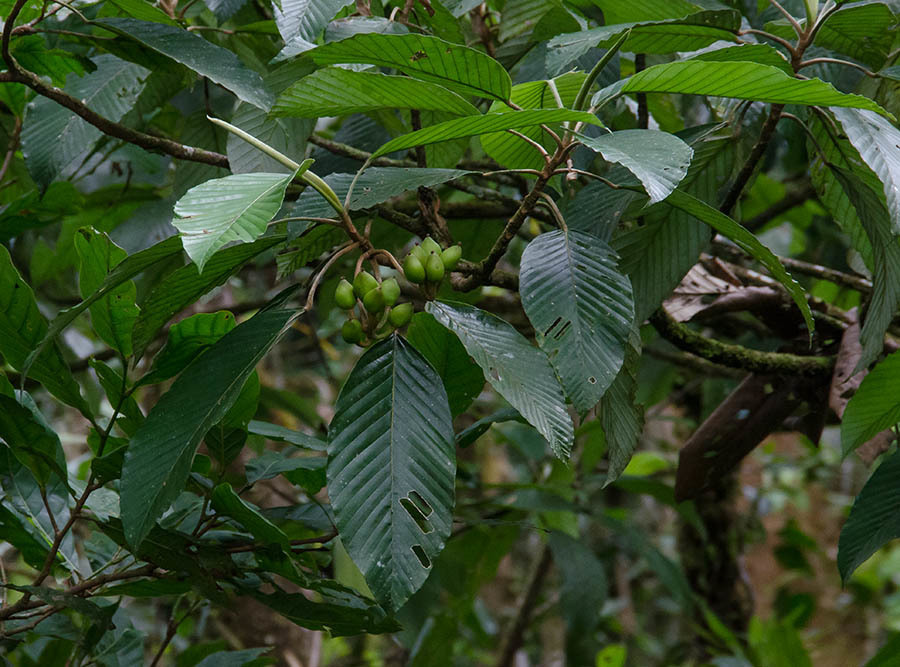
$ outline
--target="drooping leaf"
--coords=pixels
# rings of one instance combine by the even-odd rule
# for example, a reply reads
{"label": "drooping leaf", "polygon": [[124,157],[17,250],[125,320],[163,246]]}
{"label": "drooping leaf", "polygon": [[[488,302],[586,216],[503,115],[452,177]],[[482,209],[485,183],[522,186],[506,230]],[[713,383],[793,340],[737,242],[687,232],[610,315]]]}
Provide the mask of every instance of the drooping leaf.
{"label": "drooping leaf", "polygon": [[295,624],[314,630],[328,630],[332,636],[358,635],[364,633],[374,634],[397,631],[399,627],[396,622],[389,618],[382,608],[356,593],[333,582],[328,581],[319,583],[316,587],[319,599],[315,602],[302,593],[286,593],[282,591],[266,594],[259,592],[253,594],[254,599],[272,609]]}
{"label": "drooping leaf", "polygon": [[880,116],[870,111],[834,108],[832,112],[841,124],[850,142],[859,152],[860,156],[878,177],[882,184],[891,221],[891,228],[894,235],[900,235],[900,148],[900,130]]}
{"label": "drooping leaf", "polygon": [[169,330],[166,344],[154,358],[150,371],[139,381],[141,385],[160,382],[176,375],[201,353],[234,328],[236,320],[231,312],[224,310],[213,313],[198,313],[172,325]]}
{"label": "drooping leaf", "polygon": [[547,354],[575,408],[583,415],[592,408],[612,383],[623,362],[626,342],[631,330],[634,313],[630,281],[617,270],[615,253],[604,242],[584,232],[556,230],[539,236],[529,243],[522,256],[520,276],[520,292],[524,309],[533,325],[538,343]]}
{"label": "drooping leaf", "polygon": [[309,472],[321,472],[323,487],[325,483],[325,468],[326,458],[318,456],[314,457],[304,456],[290,456],[288,452],[267,451],[262,455],[247,462],[245,469],[248,484],[253,484],[259,481],[273,478],[280,474],[286,474],[289,478],[291,473],[301,470]]}
{"label": "drooping leaf", "polygon": [[803,80],[793,78],[780,69],[766,65],[746,62],[707,62],[691,60],[652,66],[597,93],[592,100],[592,106],[621,94],[659,92],[716,96],[783,104],[852,107],[871,110],[893,120],[893,116],[872,100],[859,95],[841,93],[830,84],[817,79]]}
{"label": "drooping leaf", "polygon": [[[22,133],[22,148],[29,171],[36,182],[45,188],[76,158],[92,146],[102,135],[101,131],[56,102],[44,97],[38,97],[29,112]],[[116,123],[131,109],[143,87],[143,82],[150,74],[148,69],[103,53],[93,59],[97,69],[84,77],[70,76],[64,91],[80,100],[98,114]]]}
{"label": "drooping leaf", "polygon": [[566,410],[562,389],[545,354],[531,344],[507,322],[483,310],[462,304],[431,301],[426,308],[438,321],[457,335],[465,348],[482,369],[486,380],[547,440],[554,454],[563,459],[569,454],[574,436],[572,422]]}
{"label": "drooping leaf", "polygon": [[451,418],[442,382],[426,360],[405,340],[395,335],[371,347],[357,363],[341,391],[329,431],[328,482],[329,495],[343,543],[379,601],[396,610],[424,583],[450,531],[454,499],[455,459]]}
{"label": "drooping leaf", "polygon": [[566,109],[524,109],[526,110],[484,114],[478,117],[471,116],[450,120],[400,136],[384,144],[372,154],[373,158],[420,145],[425,145],[465,137],[474,136],[507,130],[546,124],[552,125],[568,121],[584,122],[596,125],[603,125],[594,114]]}
{"label": "drooping leaf", "polygon": [[240,99],[267,111],[273,103],[273,96],[265,87],[260,76],[241,62],[234,53],[179,27],[129,18],[109,18],[95,19],[97,23],[117,33],[135,40],[149,48],[170,58],[231,91]]}
{"label": "drooping leaf", "polygon": [[514,421],[525,424],[525,420],[518,411],[512,408],[501,408],[501,409],[477,421],[470,426],[458,433],[456,437],[456,443],[458,447],[466,447],[472,444],[483,435],[496,423]]}
{"label": "drooping leaf", "polygon": [[320,46],[306,53],[306,57],[321,65],[362,63],[394,68],[413,77],[439,84],[463,94],[502,100],[507,100],[510,94],[511,82],[509,75],[500,63],[480,51],[434,37],[419,34],[393,35],[368,33]]}
{"label": "drooping leaf", "polygon": [[[93,304],[90,309],[93,325],[101,339],[127,358],[132,354],[131,332],[140,310],[135,304],[136,296],[136,287],[132,281],[126,281]],[[127,257],[127,253],[112,242],[108,236],[88,228],[84,228],[75,233],[75,247],[80,257],[79,286],[82,298],[88,298],[102,286],[110,272]]]}
{"label": "drooping leaf", "polygon": [[247,174],[237,174],[205,182],[189,190],[175,205],[175,212],[179,217],[172,222],[180,232],[185,251],[197,265],[201,273],[206,262],[219,248],[232,241],[251,242],[264,233],[268,223],[281,208],[286,188],[293,175],[258,173]]}
{"label": "drooping leaf", "polygon": [[623,364],[612,384],[601,399],[597,412],[598,417],[605,434],[609,463],[605,485],[614,482],[625,469],[632,457],[644,427],[644,412],[642,407],[636,403],[637,386],[637,373],[641,358],[641,342],[638,330],[634,328],[628,339]]}
{"label": "drooping leaf", "polygon": [[[89,359],[89,366],[94,370],[111,406],[118,409],[118,417],[115,425],[130,437],[144,420],[144,415],[133,395],[126,392],[127,387],[122,374],[105,363],[97,359]],[[107,447],[111,439],[107,438]],[[91,439],[89,435],[89,444],[91,444]]]}
{"label": "drooping leaf", "polygon": [[315,437],[302,432],[286,428],[278,425],[265,422],[252,420],[248,426],[249,432],[258,435],[263,436],[271,440],[281,442],[286,442],[295,446],[316,451],[324,451],[327,447],[327,443]]}
{"label": "drooping leaf", "polygon": [[814,323],[804,290],[788,273],[772,252],[767,248],[751,233],[731,218],[698,199],[680,190],[675,190],[665,201],[672,206],[689,213],[709,225],[719,233],[733,241],[743,250],[766,267],[769,271],[783,286],[799,308],[811,335],[814,329]]}
{"label": "drooping leaf", "polygon": [[[286,118],[272,118],[267,113],[252,105],[241,102],[232,117],[231,123],[278,151],[299,163],[303,161],[307,138],[313,127],[312,121]],[[233,134],[229,133],[226,146],[229,166],[233,174],[262,172],[273,173],[287,173],[289,168],[242,139]]]}
{"label": "drooping leaf", "polygon": [[264,310],[226,334],[184,371],[154,407],[129,444],[122,473],[121,490],[122,521],[128,543],[136,547],[151,530],[155,522],[181,492],[187,479],[196,448],[206,432],[226,414],[258,362],[278,339],[297,315],[292,311],[277,309]]}
{"label": "drooping leaf", "polygon": [[554,562],[560,573],[560,603],[562,615],[566,623],[568,655],[580,653],[581,644],[588,643],[583,640],[592,633],[601,619],[595,611],[602,608],[607,596],[607,578],[603,564],[594,552],[584,543],[560,532],[553,532],[548,539]]}
{"label": "drooping leaf", "polygon": [[4,441],[18,460],[31,471],[40,486],[44,489],[53,475],[62,480],[67,480],[66,461],[59,437],[46,422],[31,397],[21,392],[18,399],[0,393],[0,440]]}
{"label": "drooping leaf", "polygon": [[[39,310],[32,290],[18,272],[6,247],[0,245],[0,352],[8,364],[19,370],[28,367],[29,375],[42,383],[45,388],[58,399],[78,409],[84,414],[90,414],[90,410],[81,395],[80,390],[57,345],[51,344],[41,349],[42,341],[48,337],[46,320]],[[39,350],[34,361],[29,364],[28,356]]]}
{"label": "drooping leaf", "polygon": [[290,548],[288,537],[284,532],[259,513],[259,510],[240,498],[229,483],[225,482],[218,485],[214,488],[210,497],[212,506],[218,513],[235,519],[247,529],[253,536],[264,544],[277,544],[286,549]]}
{"label": "drooping leaf", "polygon": [[455,417],[463,413],[480,393],[484,385],[484,377],[482,371],[471,359],[457,337],[427,313],[421,312],[414,315],[407,331],[407,339],[429,362],[441,378],[448,396],[451,414]]}
{"label": "drooping leaf", "polygon": [[439,85],[405,77],[368,72],[357,72],[336,67],[328,67],[315,72],[297,82],[281,94],[272,110],[272,115],[306,118],[346,115],[384,109],[411,109],[444,111],[454,115],[467,116],[478,114],[478,110],[459,95]]}
{"label": "drooping leaf", "polygon": [[882,461],[878,467],[872,474],[856,498],[839,537],[837,564],[842,578],[845,583],[857,567],[888,542],[900,536],[900,486],[896,483],[900,474],[900,452],[894,452]]}
{"label": "drooping leaf", "polygon": [[277,58],[282,59],[292,57],[314,47],[316,38],[341,9],[348,4],[348,0],[281,0],[280,7],[275,6],[274,11],[275,21],[279,32],[286,45]]}
{"label": "drooping leaf", "polygon": [[847,454],[882,431],[900,423],[900,353],[894,353],[884,359],[863,379],[858,389],[847,405],[841,423],[841,436],[843,452]]}
{"label": "drooping leaf", "polygon": [[207,656],[197,663],[196,667],[242,667],[249,664],[257,664],[257,658],[270,650],[268,647],[261,647],[248,649],[225,651],[218,651]]}
{"label": "drooping leaf", "polygon": [[[273,235],[264,237],[250,244],[242,244],[224,249],[214,254],[207,262],[201,274],[195,264],[189,264],[173,272],[156,285],[141,305],[141,311],[133,330],[133,344],[136,355],[142,355],[147,346],[162,326],[174,315],[203,295],[224,282],[249,260],[285,241],[285,235]],[[168,240],[180,248],[180,240],[176,237]]]}
{"label": "drooping leaf", "polygon": [[579,135],[580,141],[588,147],[600,153],[606,161],[620,163],[635,175],[641,182],[648,194],[651,203],[662,201],[674,190],[686,175],[693,155],[693,150],[683,141],[674,135],[660,131],[639,129],[618,131],[595,138]]}

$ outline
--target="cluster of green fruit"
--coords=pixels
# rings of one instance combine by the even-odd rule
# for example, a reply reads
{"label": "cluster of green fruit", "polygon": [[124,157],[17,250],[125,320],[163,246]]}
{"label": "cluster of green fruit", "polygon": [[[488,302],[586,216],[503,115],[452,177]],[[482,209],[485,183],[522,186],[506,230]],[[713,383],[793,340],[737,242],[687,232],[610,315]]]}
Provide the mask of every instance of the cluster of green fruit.
{"label": "cluster of green fruit", "polygon": [[425,237],[421,244],[416,244],[404,260],[403,267],[405,277],[412,283],[422,285],[426,298],[432,299],[446,272],[455,269],[460,260],[462,252],[461,248],[458,244],[442,250],[440,245],[430,237]]}
{"label": "cluster of green fruit", "polygon": [[[345,341],[366,346],[372,340],[376,339],[380,333],[405,326],[411,319],[413,312],[413,305],[409,303],[396,304],[401,292],[397,279],[390,278],[380,282],[368,271],[361,271],[355,276],[352,284],[345,279],[341,279],[335,291],[335,302],[340,308],[350,311],[348,320],[342,326],[342,336]],[[361,319],[354,317],[352,311],[359,306]]]}

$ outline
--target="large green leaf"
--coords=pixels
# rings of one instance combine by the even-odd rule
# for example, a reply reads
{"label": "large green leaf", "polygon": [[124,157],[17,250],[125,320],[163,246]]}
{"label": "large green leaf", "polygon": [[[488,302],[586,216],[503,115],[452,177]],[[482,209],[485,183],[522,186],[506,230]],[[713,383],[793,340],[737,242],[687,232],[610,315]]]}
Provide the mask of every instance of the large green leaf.
{"label": "large green leaf", "polygon": [[547,354],[575,408],[582,414],[593,408],[613,381],[623,362],[626,342],[631,331],[634,312],[630,281],[617,270],[615,253],[601,240],[585,232],[556,230],[539,236],[529,243],[522,256],[520,276],[520,292],[524,309],[534,327],[537,342]]}
{"label": "large green leaf", "polygon": [[271,309],[262,311],[224,336],[185,370],[157,403],[133,437],[128,447],[122,472],[121,489],[121,511],[126,539],[133,546],[138,545],[150,531],[155,522],[183,490],[197,446],[208,430],[224,417],[258,362],[289,326],[297,314],[291,310]]}
{"label": "large green leaf", "polygon": [[414,315],[407,331],[407,339],[429,362],[441,377],[447,394],[451,413],[454,417],[463,413],[480,393],[484,385],[484,377],[480,368],[473,362],[457,337],[446,328],[438,323],[432,315],[421,312]]}
{"label": "large green leaf", "polygon": [[[29,110],[22,133],[22,148],[29,171],[36,182],[43,187],[49,185],[67,165],[92,146],[102,135],[101,131],[56,102],[39,96]],[[150,74],[148,69],[104,53],[92,59],[98,69],[84,77],[70,76],[64,90],[107,119],[117,122],[132,108],[143,87],[143,82]]]}
{"label": "large green leaf", "polygon": [[[100,338],[126,358],[132,355],[132,347],[131,332],[140,310],[135,304],[137,291],[133,281],[125,281],[96,302],[90,308],[93,325]],[[79,281],[80,292],[83,298],[87,298],[101,287],[111,271],[127,257],[127,253],[112,242],[106,234],[99,233],[89,228],[84,228],[75,233],[75,246],[80,258]]]}
{"label": "large green leaf", "polygon": [[[373,167],[363,172],[356,181],[349,204],[349,210],[356,210],[372,207],[389,199],[422,186],[431,187],[475,172],[453,169]],[[335,212],[320,193],[308,187],[295,204],[290,215],[296,217],[330,217]],[[343,203],[355,176],[355,174],[334,173],[323,178]]]}
{"label": "large green leaf", "polygon": [[507,322],[492,314],[474,307],[462,304],[431,301],[426,308],[438,321],[457,335],[465,348],[482,369],[486,380],[547,440],[554,454],[563,459],[568,457],[574,437],[572,422],[566,409],[562,389],[545,354],[531,344]]}
{"label": "large green leaf", "polygon": [[882,461],[856,498],[839,538],[837,563],[842,579],[846,582],[855,569],[890,540],[900,537],[900,486],[897,482],[900,477],[900,452],[894,452]]}
{"label": "large green leaf", "polygon": [[444,111],[461,117],[480,113],[476,108],[459,95],[439,85],[401,76],[395,76],[369,72],[358,72],[336,67],[327,67],[301,79],[281,94],[272,110],[272,115],[314,118],[324,116],[339,116],[385,109],[412,109]]}
{"label": "large green leaf", "polygon": [[[283,154],[299,163],[303,162],[307,139],[313,127],[313,121],[301,119],[273,118],[255,106],[241,102],[232,117],[231,123]],[[260,172],[277,173],[288,173],[289,168],[236,135],[229,132],[226,144],[230,170],[235,174]]]}
{"label": "large green leaf", "polygon": [[173,324],[169,330],[166,344],[154,358],[149,372],[141,378],[139,385],[150,384],[163,381],[180,373],[191,361],[235,327],[235,318],[231,312],[223,310],[213,313],[199,313]]}
{"label": "large green leaf", "polygon": [[641,341],[639,332],[635,327],[628,338],[623,365],[612,384],[601,399],[597,414],[605,435],[609,462],[605,484],[609,484],[616,480],[628,464],[637,446],[644,424],[643,408],[636,403],[637,385],[637,375],[641,359]]}
{"label": "large green leaf", "polygon": [[749,62],[708,62],[692,60],[652,66],[597,93],[592,100],[593,106],[620,94],[658,92],[716,96],[783,104],[850,107],[866,109],[879,113],[893,120],[893,116],[872,100],[859,95],[841,93],[830,84],[817,79],[803,80],[793,78],[778,68]]}
{"label": "large green leaf", "polygon": [[281,208],[286,188],[293,175],[258,173],[233,175],[208,181],[192,188],[175,204],[175,213],[180,217],[173,220],[173,224],[180,232],[185,251],[197,265],[201,273],[206,262],[219,248],[232,241],[252,242],[266,231],[268,223]]}
{"label": "large green leaf", "polygon": [[233,92],[238,98],[267,111],[273,103],[273,96],[265,87],[259,74],[243,65],[234,53],[179,27],[129,18],[99,18],[95,22],[113,31],[126,36],[186,66],[201,75]]}
{"label": "large green leaf", "polygon": [[275,22],[286,46],[278,56],[278,60],[292,57],[314,47],[316,38],[341,9],[348,4],[348,0],[282,0],[273,6]]}
{"label": "large green leaf", "polygon": [[341,391],[329,432],[328,489],[341,539],[378,600],[393,609],[399,608],[425,581],[450,532],[454,499],[455,457],[452,425],[446,394],[439,376],[423,357],[401,337],[395,335],[371,347],[357,363]]}
{"label": "large green leaf", "polygon": [[210,498],[212,506],[218,513],[235,519],[247,529],[253,536],[264,544],[277,544],[286,550],[290,548],[288,537],[284,532],[259,513],[258,509],[240,498],[229,483],[225,482],[216,486],[213,490]]}
{"label": "large green leaf", "polygon": [[526,110],[486,114],[479,116],[470,116],[447,121],[400,136],[386,143],[373,153],[373,158],[396,151],[458,138],[473,136],[545,124],[557,124],[568,121],[584,122],[596,125],[603,125],[594,114],[566,109],[524,109]]}
{"label": "large green leaf", "polygon": [[692,56],[689,60],[716,62],[724,62],[741,61],[767,65],[780,69],[790,75],[794,74],[790,64],[778,49],[766,44],[744,44],[744,45],[708,50]]}
{"label": "large green leaf", "polygon": [[304,54],[319,65],[360,63],[394,68],[416,78],[439,84],[463,94],[502,100],[507,100],[510,94],[511,82],[509,75],[499,62],[477,50],[429,36],[416,34],[394,35],[368,33],[320,46]]}
{"label": "large green leaf", "polygon": [[900,305],[900,240],[891,234],[889,217],[886,209],[878,194],[871,189],[864,181],[852,172],[832,165],[831,170],[855,209],[859,220],[870,242],[873,256],[872,294],[865,314],[860,336],[863,351],[856,370],[866,366],[876,359],[882,352],[885,333]]}
{"label": "large green leaf", "polygon": [[[30,376],[42,383],[45,388],[58,399],[77,408],[84,414],[90,414],[90,410],[81,395],[80,390],[58,347],[54,344],[43,346],[42,341],[47,338],[48,324],[39,310],[32,290],[18,272],[6,247],[0,245],[0,352],[8,364],[19,370],[29,367]],[[30,355],[36,352],[34,363],[28,361]]]}
{"label": "large green leaf", "polygon": [[845,455],[853,451],[861,444],[869,440],[882,431],[900,423],[900,351],[884,359],[865,377],[856,392],[847,405],[841,423],[841,437],[843,450]]}
{"label": "large green leaf", "polygon": [[814,329],[814,322],[804,290],[787,272],[774,254],[767,248],[751,233],[731,218],[693,196],[676,189],[665,201],[667,204],[686,212],[703,221],[719,233],[731,240],[748,254],[765,266],[772,276],[778,280],[795,302],[803,316],[811,335]]}
{"label": "large green leaf", "polygon": [[841,124],[850,142],[857,150],[861,158],[878,177],[882,183],[894,235],[900,235],[900,148],[900,130],[880,116],[872,112],[862,110],[834,108],[832,112]]}
{"label": "large green leaf", "polygon": [[[174,315],[217,286],[222,284],[242,266],[251,259],[285,241],[284,234],[264,237],[250,244],[242,244],[223,249],[209,259],[201,275],[196,264],[189,264],[176,270],[156,285],[141,305],[141,311],[133,330],[133,344],[136,355],[141,355],[158,331]],[[180,247],[179,239],[174,238],[176,245]]]}
{"label": "large green leaf", "polygon": [[686,176],[694,151],[682,140],[671,134],[654,130],[638,129],[620,131],[602,135],[596,138],[579,135],[579,139],[583,144],[602,155],[605,161],[621,163],[640,180],[650,198],[650,203],[663,201]]}

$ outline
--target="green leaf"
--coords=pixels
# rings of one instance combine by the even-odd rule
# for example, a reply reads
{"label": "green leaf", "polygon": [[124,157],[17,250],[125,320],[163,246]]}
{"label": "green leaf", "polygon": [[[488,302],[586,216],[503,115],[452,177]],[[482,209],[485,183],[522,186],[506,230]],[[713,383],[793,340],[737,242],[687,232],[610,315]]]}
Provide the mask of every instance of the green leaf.
{"label": "green leaf", "polygon": [[492,314],[474,307],[462,304],[431,301],[426,308],[438,321],[457,335],[468,352],[481,367],[486,380],[547,440],[554,454],[563,459],[568,457],[574,437],[572,422],[566,409],[562,389],[546,355],[532,345],[508,323]]}
{"label": "green leaf", "polygon": [[248,428],[250,433],[262,436],[270,440],[281,442],[286,442],[295,446],[316,451],[324,451],[327,447],[327,443],[312,436],[299,431],[293,430],[274,424],[254,420],[249,423]]}
{"label": "green leaf", "polygon": [[[33,292],[18,272],[6,247],[0,245],[0,352],[7,363],[19,371],[30,366],[29,375],[41,383],[49,392],[61,401],[78,409],[86,416],[91,412],[81,395],[80,390],[58,347],[54,344],[45,346],[43,341],[49,337],[47,322],[39,310]],[[30,355],[36,353],[33,363],[28,361]]]}
{"label": "green leaf", "polygon": [[257,664],[256,659],[272,649],[269,647],[261,647],[259,648],[254,648],[230,651],[218,651],[207,656],[196,665],[196,667],[242,667],[249,664]]}
{"label": "green leaf", "polygon": [[595,405],[613,381],[623,362],[626,342],[631,331],[634,312],[630,281],[617,270],[617,257],[604,241],[584,232],[558,230],[540,235],[528,244],[521,259],[520,288],[522,304],[529,319],[534,326],[537,342],[547,354],[575,408],[583,415]]}
{"label": "green leaf", "polygon": [[175,204],[175,213],[179,216],[172,224],[179,230],[185,251],[197,265],[200,273],[210,256],[230,241],[252,242],[266,231],[268,223],[280,209],[284,198],[285,190],[293,175],[258,173],[230,175],[224,178],[208,181],[192,188]]}
{"label": "green leaf", "polygon": [[248,484],[254,484],[259,481],[273,478],[280,474],[292,472],[298,470],[306,470],[310,471],[322,470],[323,474],[326,460],[322,457],[291,456],[283,452],[265,451],[262,455],[247,462],[245,466],[245,470]]}
{"label": "green leaf", "polygon": [[[137,292],[133,281],[125,281],[96,302],[90,308],[93,325],[100,338],[126,358],[132,355],[131,331],[140,311],[135,304]],[[111,241],[107,235],[88,228],[83,228],[75,234],[75,247],[80,258],[79,281],[80,292],[83,298],[88,298],[102,286],[110,272],[127,257],[127,253]]]}
{"label": "green leaf", "polygon": [[351,3],[346,0],[282,0],[273,8],[275,21],[279,32],[286,46],[276,59],[292,57],[309,49],[314,48],[316,39],[322,31],[342,8]]}
{"label": "green leaf", "polygon": [[272,609],[295,624],[314,630],[328,630],[332,636],[342,636],[357,635],[364,633],[374,634],[397,631],[399,627],[396,622],[386,616],[382,609],[350,590],[329,582],[321,582],[317,587],[317,601],[312,601],[302,593],[287,593],[280,591],[271,594],[253,593],[254,599]]}
{"label": "green leaf", "polygon": [[343,229],[337,228],[327,224],[319,224],[314,226],[300,236],[290,249],[276,256],[277,276],[279,280],[283,279],[289,276],[295,271],[306,266],[342,242],[346,240],[346,235]]}
{"label": "green leaf", "polygon": [[243,500],[237,495],[229,483],[221,483],[214,488],[211,495],[211,503],[216,512],[235,519],[241,524],[257,539],[266,544],[278,544],[287,550],[291,549],[288,538],[283,531],[261,515],[256,508]]}
{"label": "green leaf", "polygon": [[457,434],[456,439],[456,443],[458,447],[466,447],[472,444],[483,435],[496,423],[500,423],[510,421],[515,421],[525,424],[525,420],[518,411],[512,408],[503,408],[475,422],[470,426]]}
{"label": "green leaf", "polygon": [[751,62],[774,67],[783,71],[788,74],[793,76],[793,71],[790,64],[782,54],[775,48],[766,44],[743,44],[745,45],[714,49],[700,53],[691,57],[691,61],[729,62],[736,61]]}
{"label": "green leaf", "polygon": [[289,326],[298,314],[288,310],[271,309],[262,311],[225,335],[185,370],[157,403],[130,442],[123,467],[121,486],[121,510],[126,539],[133,546],[137,546],[151,530],[155,522],[181,492],[188,477],[196,448],[206,432],[224,416],[238,396],[245,382],[259,361]]}
{"label": "green leaf", "polygon": [[892,10],[885,2],[866,2],[846,7],[831,15],[819,29],[813,43],[818,46],[848,55],[876,69],[883,65],[891,49],[897,24],[896,7]]}
{"label": "green leaf", "polygon": [[677,189],[664,201],[668,204],[693,215],[736,244],[745,252],[765,266],[774,278],[778,280],[795,302],[803,316],[811,336],[814,329],[814,321],[803,289],[788,273],[770,250],[761,244],[755,236],[731,218],[698,199]]}
{"label": "green leaf", "polygon": [[394,35],[367,33],[319,46],[304,55],[320,65],[360,63],[394,68],[418,79],[439,84],[463,94],[502,100],[507,100],[510,94],[511,82],[509,75],[499,62],[477,50],[429,36],[416,34]]}
{"label": "green leaf", "polygon": [[861,158],[878,177],[882,184],[891,221],[891,228],[894,235],[900,235],[900,149],[900,130],[880,116],[871,112],[853,109],[833,108],[832,112],[841,124],[850,142],[857,150]]}
{"label": "green leaf", "polygon": [[41,488],[45,488],[54,474],[62,481],[67,480],[66,461],[59,437],[47,423],[29,395],[21,392],[18,400],[0,393],[0,440],[4,441],[18,460],[31,471]]}
{"label": "green leaf", "polygon": [[[363,172],[356,181],[349,205],[350,211],[368,208],[421,186],[430,187],[474,173],[470,171],[451,169],[372,167]],[[302,194],[295,204],[290,215],[294,217],[331,217],[335,212],[322,196],[312,188],[308,188]],[[333,173],[323,179],[336,194],[340,201],[344,201],[355,174]]]}
{"label": "green leaf", "polygon": [[594,114],[566,109],[526,109],[501,113],[490,113],[475,117],[465,117],[447,121],[400,136],[384,144],[372,154],[372,158],[421,145],[431,144],[457,138],[473,136],[545,124],[556,124],[568,121],[584,122],[596,125],[603,125]]}
{"label": "green leaf", "polygon": [[628,340],[623,365],[615,379],[601,400],[597,411],[597,415],[606,437],[609,465],[604,486],[614,482],[628,465],[636,448],[644,426],[644,413],[642,407],[635,402],[638,386],[637,375],[641,359],[641,340],[638,330],[634,328]]}
{"label": "green leaf", "polygon": [[900,423],[900,351],[885,358],[865,377],[856,392],[847,405],[841,423],[841,439],[844,456],[853,451],[861,444],[869,440],[882,431]]}
{"label": "green leaf", "polygon": [[476,108],[459,95],[438,85],[401,76],[395,76],[369,72],[357,72],[336,67],[327,67],[301,79],[280,95],[271,112],[273,116],[290,116],[308,118],[327,116],[339,116],[385,109],[411,109],[444,111],[459,116],[475,115],[479,113]]}
{"label": "green leaf", "polygon": [[594,106],[615,96],[625,93],[660,92],[716,96],[783,104],[850,107],[866,109],[877,112],[892,120],[895,118],[875,102],[863,96],[838,92],[832,85],[818,79],[806,80],[795,79],[775,67],[747,62],[707,62],[692,60],[652,66],[597,93],[591,101]]}
{"label": "green leaf", "polygon": [[414,315],[407,331],[407,339],[428,361],[441,378],[447,393],[451,414],[455,417],[463,413],[480,393],[484,385],[484,376],[479,366],[473,362],[457,337],[446,328],[438,323],[432,315],[420,311]]}
{"label": "green leaf", "polygon": [[235,327],[235,318],[231,312],[224,310],[213,313],[199,313],[173,324],[169,330],[166,344],[154,358],[150,371],[139,381],[139,386],[163,381],[178,374],[193,360]]}
{"label": "green leaf", "polygon": [[897,482],[900,477],[900,452],[895,452],[884,459],[870,477],[856,498],[840,535],[838,547],[837,565],[843,581],[847,581],[852,573],[875,552],[891,540],[900,537],[900,486]]}
{"label": "green leaf", "polygon": [[378,600],[393,609],[399,608],[425,581],[450,532],[454,500],[455,460],[452,424],[446,396],[439,376],[415,349],[396,334],[370,348],[358,361],[339,395],[329,432],[328,489],[342,541]]}
{"label": "green leaf", "polygon": [[552,532],[548,540],[553,556],[553,560],[560,573],[560,604],[562,615],[566,623],[567,642],[570,647],[577,646],[582,636],[592,634],[602,617],[596,611],[603,608],[607,595],[607,578],[603,564],[591,549],[582,542],[560,532]]}
{"label": "green leaf", "polygon": [[[200,273],[196,264],[189,264],[173,272],[156,285],[141,305],[141,311],[133,330],[133,344],[136,355],[140,356],[162,326],[174,315],[217,286],[222,284],[248,261],[262,253],[284,242],[286,237],[282,235],[271,235],[249,244],[242,244],[224,249],[214,254],[206,263],[204,273]],[[176,246],[180,247],[180,239],[172,238]]]}
{"label": "green leaf", "polygon": [[[22,133],[22,149],[29,171],[34,179],[42,188],[46,188],[74,159],[86,151],[103,135],[101,131],[56,102],[44,97],[38,97],[29,111]],[[143,82],[151,72],[142,67],[107,54],[101,54],[93,59],[97,69],[84,77],[70,76],[65,91],[110,121],[117,122],[132,108],[143,88]]]}
{"label": "green leaf", "polygon": [[884,335],[900,305],[900,240],[891,234],[889,215],[878,194],[874,191],[854,173],[833,165],[831,170],[850,201],[871,244],[873,256],[873,288],[860,334],[862,354],[857,366],[857,370],[867,366],[880,355],[883,349]]}
{"label": "green leaf", "polygon": [[[303,160],[307,139],[313,127],[312,121],[294,119],[272,118],[265,112],[252,105],[240,102],[230,122],[300,164]],[[227,140],[227,152],[230,168],[233,174],[262,172],[275,173],[287,173],[289,168],[234,134],[229,132]]]}
{"label": "green leaf", "polygon": [[46,49],[44,37],[37,35],[21,35],[11,42],[11,54],[21,67],[41,76],[50,78],[54,85],[61,86],[65,83],[68,73],[74,73],[80,77],[84,75],[84,67],[82,61],[71,53],[60,49]]}
{"label": "green leaf", "polygon": [[235,54],[179,27],[127,18],[98,18],[95,22],[117,33],[135,40],[155,51],[164,55],[231,91],[240,99],[268,112],[273,102],[273,96],[265,87],[261,78],[256,72],[245,67]]}
{"label": "green leaf", "polygon": [[682,140],[671,134],[653,130],[639,129],[619,131],[593,138],[578,134],[580,141],[589,148],[600,153],[606,161],[620,163],[639,179],[647,192],[651,203],[661,201],[667,197],[686,176],[694,151]]}
{"label": "green leaf", "polygon": [[125,393],[127,388],[122,374],[100,360],[94,359],[89,359],[89,365],[94,370],[111,406],[118,406],[119,414],[115,425],[128,435],[133,435],[137,428],[144,420],[144,416],[133,395]]}

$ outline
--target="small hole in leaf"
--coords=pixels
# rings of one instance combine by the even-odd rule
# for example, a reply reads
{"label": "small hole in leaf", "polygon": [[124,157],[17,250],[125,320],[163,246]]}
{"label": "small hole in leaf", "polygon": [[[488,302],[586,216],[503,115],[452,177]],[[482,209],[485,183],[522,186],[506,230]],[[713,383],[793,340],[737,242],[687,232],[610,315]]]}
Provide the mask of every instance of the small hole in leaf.
{"label": "small hole in leaf", "polygon": [[408,497],[422,513],[427,519],[433,512],[433,510],[429,503],[417,492],[413,490],[409,493]]}
{"label": "small hole in leaf", "polygon": [[553,329],[562,321],[562,317],[558,317],[545,331],[544,334],[545,336],[549,336]]}
{"label": "small hole in leaf", "polygon": [[411,547],[411,549],[414,554],[419,561],[423,568],[428,569],[431,567],[431,562],[429,558],[425,552],[422,546],[417,544]]}
{"label": "small hole in leaf", "polygon": [[557,332],[553,337],[558,340],[564,335],[567,330],[571,325],[571,321],[567,321]]}
{"label": "small hole in leaf", "polygon": [[433,528],[421,510],[408,498],[402,498],[398,501],[410,517],[416,524],[423,534],[427,534],[433,531]]}
{"label": "small hole in leaf", "polygon": [[596,384],[597,381],[595,377],[591,376],[588,378],[588,382],[591,384]]}

